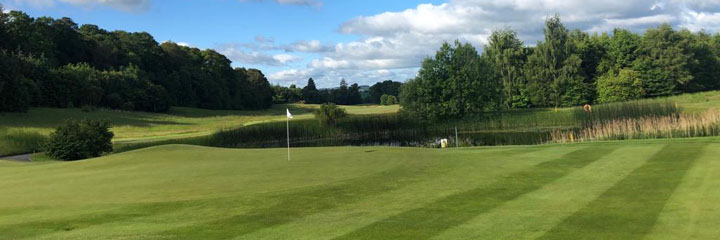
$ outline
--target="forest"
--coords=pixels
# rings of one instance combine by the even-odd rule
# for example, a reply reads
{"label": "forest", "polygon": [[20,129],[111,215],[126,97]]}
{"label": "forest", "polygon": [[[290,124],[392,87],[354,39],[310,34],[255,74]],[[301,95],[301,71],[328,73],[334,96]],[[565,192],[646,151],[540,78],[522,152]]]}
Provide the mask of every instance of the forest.
{"label": "forest", "polygon": [[87,24],[79,26],[70,18],[31,17],[20,11],[5,12],[0,4],[0,112],[24,112],[30,107],[98,107],[155,112],[165,112],[172,106],[195,107],[209,109],[263,109],[271,106],[273,94],[271,86],[261,71],[255,69],[233,68],[229,59],[214,50],[203,50],[179,45],[172,42],[158,43],[150,34],[143,32],[107,31],[95,25]]}
{"label": "forest", "polygon": [[445,43],[435,55],[424,60],[416,78],[404,83],[399,95],[403,109],[420,117],[434,120],[460,117],[481,112],[491,112],[505,109],[539,107],[561,107],[622,101],[720,89],[720,34],[712,35],[702,31],[692,32],[686,29],[675,30],[668,23],[648,29],[642,35],[626,29],[615,29],[610,33],[592,34],[578,30],[568,30],[557,15],[546,20],[543,40],[531,46],[521,41],[513,29],[502,29],[493,32],[480,54],[471,44],[457,41],[453,44]]}

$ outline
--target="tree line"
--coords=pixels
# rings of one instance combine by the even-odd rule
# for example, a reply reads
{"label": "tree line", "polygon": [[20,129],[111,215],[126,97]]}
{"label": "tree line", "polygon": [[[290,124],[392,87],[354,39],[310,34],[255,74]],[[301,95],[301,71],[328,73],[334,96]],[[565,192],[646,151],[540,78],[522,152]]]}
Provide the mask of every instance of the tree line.
{"label": "tree line", "polygon": [[534,46],[526,46],[512,29],[497,30],[492,33],[481,55],[471,44],[457,42],[453,44],[445,43],[435,55],[424,60],[416,78],[410,80],[402,86],[400,103],[405,110],[427,119],[439,119],[457,117],[479,112],[514,108],[574,106],[589,103],[603,103],[655,97],[684,93],[720,89],[720,34],[712,35],[702,31],[694,33],[686,29],[675,30],[668,24],[648,29],[642,35],[626,29],[614,29],[611,33],[591,34],[577,30],[568,30],[557,15],[546,20],[543,39]]}
{"label": "tree line", "polygon": [[[399,95],[400,87],[402,83],[389,80],[379,82],[369,87],[368,91],[362,91],[357,83],[349,85],[343,78],[340,82],[339,87],[327,89],[318,89],[313,78],[309,78],[306,87],[298,88],[295,84],[288,87],[278,85],[272,86],[275,94],[274,99],[274,103],[292,103],[302,101],[309,104],[333,103],[339,105],[354,105],[366,103],[377,104],[383,104],[382,97],[388,98],[392,96],[395,100]],[[398,102],[395,101],[389,104],[394,104]],[[390,103],[387,99],[384,103]]]}
{"label": "tree line", "polygon": [[271,86],[261,71],[255,69],[233,68],[229,59],[214,50],[202,50],[167,42],[160,44],[149,34],[144,32],[107,31],[95,25],[87,24],[80,26],[69,18],[54,19],[49,17],[32,18],[22,11],[5,12],[0,4],[0,111],[25,111],[32,106],[59,107],[70,107],[93,106],[129,110],[164,112],[172,106],[194,107],[210,109],[263,109],[271,106],[273,94]]}

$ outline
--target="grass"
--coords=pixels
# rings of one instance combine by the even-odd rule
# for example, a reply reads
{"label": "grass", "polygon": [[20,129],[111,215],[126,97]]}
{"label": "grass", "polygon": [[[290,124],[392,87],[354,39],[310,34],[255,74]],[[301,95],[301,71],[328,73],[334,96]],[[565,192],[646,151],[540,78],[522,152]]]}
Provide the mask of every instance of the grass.
{"label": "grass", "polygon": [[580,239],[591,238],[614,239],[707,239],[720,234],[720,189],[715,187],[720,177],[720,165],[716,157],[720,152],[720,138],[674,139],[529,146],[447,149],[368,147],[333,147],[292,149],[292,161],[287,161],[285,149],[222,149],[182,145],[164,145],[78,162],[0,163],[0,239],[432,239]]}
{"label": "grass", "polygon": [[[209,135],[221,129],[232,128],[258,123],[285,120],[285,108],[290,109],[297,119],[312,119],[311,110],[320,106],[305,104],[285,104],[283,105],[274,105],[271,109],[258,111],[244,111],[210,110],[175,107],[166,114],[139,112],[127,112],[102,109],[91,112],[83,112],[79,109],[37,108],[30,109],[28,113],[0,113],[0,156],[31,152],[39,148],[45,136],[52,132],[56,126],[69,119],[95,119],[108,120],[113,126],[111,130],[115,133],[114,142],[138,142],[185,138]],[[397,112],[398,106],[361,105],[359,106],[343,106],[350,114],[361,114],[390,113]]]}

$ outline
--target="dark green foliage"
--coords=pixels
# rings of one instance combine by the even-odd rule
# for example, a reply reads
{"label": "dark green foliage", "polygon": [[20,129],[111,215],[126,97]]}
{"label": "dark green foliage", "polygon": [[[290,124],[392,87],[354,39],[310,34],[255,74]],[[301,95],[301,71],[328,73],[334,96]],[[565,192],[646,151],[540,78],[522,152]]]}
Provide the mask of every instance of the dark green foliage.
{"label": "dark green foliage", "polygon": [[302,93],[300,88],[297,88],[294,84],[289,87],[285,87],[278,85],[272,85],[273,95],[273,103],[294,103],[300,101],[302,97],[301,95]]}
{"label": "dark green foliage", "polygon": [[[467,113],[496,110],[501,104],[505,108],[546,107],[566,107],[598,102],[602,103],[670,95],[679,93],[703,91],[720,89],[720,34],[710,35],[704,32],[693,33],[685,29],[676,31],[668,24],[649,29],[642,35],[623,29],[615,29],[612,34],[604,33],[591,35],[582,31],[566,29],[557,15],[546,20],[543,40],[533,47],[524,47],[514,31],[507,29],[495,31],[489,36],[489,41],[476,67],[463,69],[471,60],[458,65],[457,59],[463,59],[452,46],[444,44],[434,58],[424,60],[417,77],[403,85],[400,98],[404,110],[419,117],[436,120],[462,116]],[[481,86],[461,86],[466,76],[480,80]],[[483,107],[473,106],[476,102],[484,102]],[[486,91],[477,94],[477,87]]]}
{"label": "dark green foliage", "polygon": [[79,26],[69,18],[54,19],[49,17],[33,18],[22,12],[12,11],[8,13],[0,12],[0,75],[0,93],[11,91],[15,94],[0,94],[0,111],[23,111],[31,106],[68,107],[88,105],[92,106],[156,112],[165,112],[172,106],[198,107],[212,109],[259,109],[269,107],[272,101],[272,92],[266,78],[257,70],[233,69],[226,57],[212,50],[203,50],[181,46],[171,42],[158,44],[150,34],[143,32],[107,31],[94,25]]}
{"label": "dark green foliage", "polygon": [[382,95],[380,99],[380,104],[383,105],[392,105],[397,104],[399,103],[397,97],[393,96],[394,95],[390,95],[384,94],[386,95]]}
{"label": "dark green foliage", "polygon": [[501,85],[492,77],[491,68],[478,54],[474,47],[469,44],[462,44],[456,41],[453,47],[446,42],[433,58],[428,58],[424,60],[417,77],[404,84],[401,89],[400,102],[403,108],[418,118],[434,120],[453,118],[460,118],[466,115],[494,109],[498,107],[500,103],[497,97]]}
{"label": "dark green foliage", "polygon": [[376,83],[370,87],[369,92],[369,96],[367,101],[370,103],[381,104],[381,97],[384,95],[391,95],[397,97],[399,97],[400,88],[403,83],[397,82],[390,80],[385,81]]}
{"label": "dark green foliage", "polygon": [[545,107],[572,106],[586,102],[586,86],[584,82],[584,73],[581,65],[582,61],[579,54],[576,53],[576,47],[570,36],[569,32],[560,21],[559,17],[555,16],[546,21],[546,26],[544,30],[545,38],[545,42],[539,42],[528,58],[528,62],[526,66],[525,75],[528,81],[528,88],[531,105]]}
{"label": "dark green foliage", "polygon": [[112,152],[112,138],[114,134],[110,132],[108,123],[104,121],[88,120],[80,121],[69,121],[59,127],[50,135],[50,139],[46,147],[46,151],[48,155],[56,159],[70,161],[83,159],[100,156],[103,153]]}
{"label": "dark green foliage", "polygon": [[308,81],[307,85],[302,89],[302,99],[306,102],[304,103],[313,104],[317,104],[322,103],[324,102],[323,98],[320,93],[320,92],[316,87],[314,80],[311,77]]}
{"label": "dark green foliage", "polygon": [[334,126],[338,120],[343,118],[347,116],[346,109],[337,107],[334,103],[327,103],[322,105],[317,109],[313,113],[318,120],[323,123],[330,126]]}
{"label": "dark green foliage", "polygon": [[643,97],[644,93],[641,79],[639,75],[636,71],[629,69],[621,69],[617,75],[609,72],[605,75],[598,78],[596,87],[598,95],[596,102],[600,103],[617,102],[637,99]]}
{"label": "dark green foliage", "polygon": [[523,48],[523,44],[518,38],[516,33],[508,29],[503,30],[494,31],[489,38],[489,43],[484,50],[483,56],[495,71],[493,78],[498,78],[502,84],[502,94],[498,96],[506,108],[510,108],[527,107],[529,103],[526,93],[526,81],[522,74],[522,68],[524,65],[527,57]]}
{"label": "dark green foliage", "polygon": [[686,39],[672,29],[670,25],[665,24],[655,29],[648,29],[642,39],[640,48],[638,50],[639,56],[635,63],[634,69],[638,71],[643,79],[643,87],[647,97],[664,96],[679,93],[681,88],[689,84],[694,78],[686,66],[691,56],[687,53],[683,47],[688,44]]}

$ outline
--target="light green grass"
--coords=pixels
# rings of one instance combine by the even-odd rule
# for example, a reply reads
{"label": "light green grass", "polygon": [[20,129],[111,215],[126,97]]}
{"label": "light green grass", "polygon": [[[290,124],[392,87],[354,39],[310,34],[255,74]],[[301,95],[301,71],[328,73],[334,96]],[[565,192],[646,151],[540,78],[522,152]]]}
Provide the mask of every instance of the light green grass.
{"label": "light green grass", "polygon": [[[284,104],[282,105],[274,105],[271,109],[258,111],[207,110],[201,109],[174,107],[166,114],[139,112],[126,112],[102,109],[91,112],[83,112],[79,109],[37,108],[30,109],[28,113],[0,113],[0,156],[31,152],[38,147],[36,143],[53,131],[56,126],[69,119],[95,119],[108,120],[113,126],[111,130],[115,135],[114,141],[120,142],[141,141],[151,141],[207,135],[221,129],[234,128],[250,124],[272,121],[285,120],[285,109],[289,108],[298,120],[312,118],[311,111],[319,106],[307,104]],[[376,114],[398,112],[399,106],[361,105],[359,106],[342,106],[351,114]]]}
{"label": "light green grass", "polygon": [[696,139],[607,142],[559,145],[441,149],[371,147],[293,148],[292,161],[287,161],[285,149],[222,149],[180,145],[160,146],[78,162],[0,163],[0,239],[456,239],[579,239],[588,238],[611,239],[707,239],[717,235],[720,222],[720,190],[716,186],[719,175],[720,138],[701,138]]}

